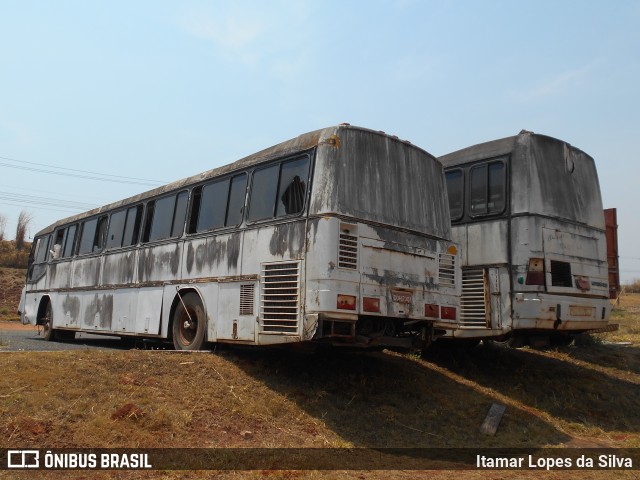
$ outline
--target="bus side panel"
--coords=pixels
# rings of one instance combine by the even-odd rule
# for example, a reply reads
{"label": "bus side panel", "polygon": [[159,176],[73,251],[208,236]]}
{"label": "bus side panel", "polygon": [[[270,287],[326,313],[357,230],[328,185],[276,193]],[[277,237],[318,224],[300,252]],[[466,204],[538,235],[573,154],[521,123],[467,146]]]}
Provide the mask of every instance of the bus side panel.
{"label": "bus side panel", "polygon": [[161,283],[174,281],[180,278],[182,259],[183,245],[180,241],[168,242],[144,247],[138,250],[137,267],[136,273],[139,287],[136,304],[135,327],[135,333],[158,335],[160,331],[160,325],[164,309],[170,309],[171,303],[166,306],[163,300],[164,289]]}
{"label": "bus side panel", "polygon": [[[225,328],[232,329],[233,320],[237,318],[237,314],[228,316],[224,308],[220,304],[223,300],[220,295],[220,283],[236,279],[242,274],[241,267],[241,256],[243,241],[243,232],[234,232],[232,233],[223,233],[213,236],[192,238],[185,241],[183,257],[182,276],[185,282],[197,282],[197,289],[201,296],[208,319],[207,336],[207,341],[216,341],[222,338],[232,338],[232,334],[226,335]],[[165,307],[163,315],[163,329],[170,324],[168,294],[165,298]],[[225,293],[239,300],[240,296],[240,284],[231,283],[237,288],[227,289]]]}
{"label": "bus side panel", "polygon": [[461,243],[463,252],[463,266],[508,264],[508,219],[499,219],[497,220],[474,223],[454,227],[454,233],[453,241]]}
{"label": "bus side panel", "polygon": [[[80,301],[81,313],[81,328],[88,331],[92,331],[107,332],[112,330],[113,296],[113,291],[103,292],[99,292],[87,291],[79,293],[78,297]],[[53,314],[55,319],[56,313]]]}
{"label": "bus side panel", "polygon": [[124,288],[113,291],[113,304],[112,331],[116,333],[128,334],[132,334],[136,332],[136,316],[137,308],[138,290],[134,288]]}
{"label": "bus side panel", "polygon": [[54,261],[48,265],[47,269],[48,289],[67,289],[71,287],[73,270],[71,261]]}
{"label": "bus side panel", "polygon": [[69,292],[65,293],[52,293],[51,296],[52,305],[54,313],[54,327],[72,328],[77,329],[81,328],[82,321],[81,298],[78,294]]}
{"label": "bus side panel", "polygon": [[73,288],[90,287],[95,287],[100,285],[101,269],[103,258],[100,256],[91,256],[87,257],[81,257],[77,258],[72,262],[73,266],[72,280],[71,283]]}
{"label": "bus side panel", "polygon": [[[257,311],[254,315],[259,317],[256,338],[258,344],[268,344],[300,341],[302,333],[302,322],[305,312],[304,304],[305,281],[303,268],[305,254],[306,234],[306,220],[296,219],[290,222],[274,225],[265,225],[244,231],[242,274],[246,276],[251,275],[259,275],[261,280],[257,295]],[[270,313],[264,313],[266,303],[274,306],[279,300],[275,291],[266,292],[265,283],[276,279],[276,276],[267,280],[266,276],[277,275],[291,287],[291,305],[282,312],[273,312],[273,307],[269,308]],[[221,317],[220,321],[230,321]],[[276,272],[281,267],[283,272]]]}
{"label": "bus side panel", "polygon": [[127,250],[129,251],[111,252],[104,253],[104,260],[102,276],[102,286],[112,286],[125,285],[134,283],[136,277],[137,257],[137,250]]}

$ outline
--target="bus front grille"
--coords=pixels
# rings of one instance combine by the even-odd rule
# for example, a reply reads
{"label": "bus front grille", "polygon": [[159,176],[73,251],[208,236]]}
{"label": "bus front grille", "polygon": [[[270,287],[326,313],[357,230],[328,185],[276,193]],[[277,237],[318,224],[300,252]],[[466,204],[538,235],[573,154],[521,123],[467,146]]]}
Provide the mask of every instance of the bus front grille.
{"label": "bus front grille", "polygon": [[300,294],[300,262],[286,262],[285,263],[263,264],[262,269],[261,282],[262,286],[260,316],[260,332],[265,333],[277,333],[296,334],[298,330],[298,318]]}
{"label": "bus front grille", "polygon": [[475,270],[464,270],[462,274],[462,288],[460,324],[464,327],[487,327],[487,294],[486,278],[484,269],[479,269]]}

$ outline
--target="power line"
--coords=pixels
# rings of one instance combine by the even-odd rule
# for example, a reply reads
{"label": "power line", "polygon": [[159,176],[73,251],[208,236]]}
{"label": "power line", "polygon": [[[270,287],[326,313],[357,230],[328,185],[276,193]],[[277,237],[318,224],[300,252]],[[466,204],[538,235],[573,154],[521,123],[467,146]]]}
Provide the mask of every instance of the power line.
{"label": "power line", "polygon": [[58,207],[67,208],[84,211],[85,210],[90,210],[97,207],[98,205],[91,203],[80,202],[56,198],[38,196],[34,195],[28,195],[8,192],[0,191],[0,200],[14,202],[18,202],[22,205],[26,204]]}
{"label": "power line", "polygon": [[[23,164],[34,165],[41,167],[47,167],[47,169],[12,164],[10,163],[0,162],[0,166],[22,170],[30,171],[69,177],[128,184],[135,184],[149,186],[158,186],[167,183],[154,180],[145,179],[108,174],[56,166],[52,165],[26,161],[3,156],[0,156],[2,160]],[[49,168],[53,168],[62,171],[49,170]]]}

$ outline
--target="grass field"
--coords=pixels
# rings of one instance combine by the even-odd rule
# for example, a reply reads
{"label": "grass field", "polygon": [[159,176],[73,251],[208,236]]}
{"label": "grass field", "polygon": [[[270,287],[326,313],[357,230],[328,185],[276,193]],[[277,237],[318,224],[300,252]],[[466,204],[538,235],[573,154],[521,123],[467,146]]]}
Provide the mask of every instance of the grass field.
{"label": "grass field", "polygon": [[[620,324],[620,331],[595,336],[587,344],[541,350],[480,346],[470,350],[434,349],[424,357],[390,352],[306,354],[283,350],[218,348],[212,353],[183,354],[167,351],[85,351],[0,353],[0,448],[201,447],[448,447],[640,447],[640,295],[625,295],[611,320]],[[502,478],[638,478],[637,472],[606,471],[594,472],[462,472],[362,472],[270,471],[216,472],[216,478]],[[495,437],[479,433],[479,428],[493,403],[507,406]],[[113,472],[66,472],[47,472],[49,478],[112,478]],[[153,472],[157,478],[202,478],[206,472]],[[144,472],[122,472],[116,478],[147,478]],[[29,478],[12,473],[9,478]]]}

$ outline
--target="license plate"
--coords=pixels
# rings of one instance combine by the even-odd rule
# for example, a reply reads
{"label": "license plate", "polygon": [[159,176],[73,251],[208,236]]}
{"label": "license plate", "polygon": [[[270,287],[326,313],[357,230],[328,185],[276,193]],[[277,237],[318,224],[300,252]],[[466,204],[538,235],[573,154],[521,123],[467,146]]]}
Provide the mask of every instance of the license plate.
{"label": "license plate", "polygon": [[411,304],[412,302],[412,293],[410,292],[401,291],[393,290],[392,293],[392,298],[394,302],[406,304]]}
{"label": "license plate", "polygon": [[569,312],[571,316],[580,317],[586,317],[595,318],[595,307],[579,306],[569,306]]}

